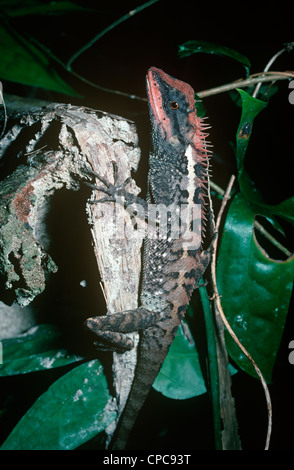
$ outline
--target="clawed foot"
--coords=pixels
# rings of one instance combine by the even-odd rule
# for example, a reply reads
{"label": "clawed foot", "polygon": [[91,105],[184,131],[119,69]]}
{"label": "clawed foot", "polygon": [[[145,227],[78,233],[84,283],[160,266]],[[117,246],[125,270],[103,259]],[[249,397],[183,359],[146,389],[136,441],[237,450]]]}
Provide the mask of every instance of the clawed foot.
{"label": "clawed foot", "polygon": [[92,317],[88,318],[85,322],[85,326],[95,334],[99,338],[95,342],[96,349],[108,351],[125,352],[134,348],[134,341],[126,334],[133,332],[137,332],[156,325],[161,319],[162,314],[148,310],[142,307],[138,307],[138,308],[121,312],[117,312],[111,315],[107,315]]}
{"label": "clawed foot", "polygon": [[125,188],[130,181],[131,181],[131,177],[128,177],[121,185],[117,184],[118,176],[118,168],[116,162],[113,161],[114,183],[113,185],[97,173],[90,169],[85,170],[89,175],[93,176],[99,180],[105,186],[98,186],[89,182],[85,182],[85,184],[93,189],[95,189],[104,193],[108,196],[97,200],[89,201],[93,204],[97,203],[110,202],[116,202],[118,196],[125,196],[127,192],[126,192]]}

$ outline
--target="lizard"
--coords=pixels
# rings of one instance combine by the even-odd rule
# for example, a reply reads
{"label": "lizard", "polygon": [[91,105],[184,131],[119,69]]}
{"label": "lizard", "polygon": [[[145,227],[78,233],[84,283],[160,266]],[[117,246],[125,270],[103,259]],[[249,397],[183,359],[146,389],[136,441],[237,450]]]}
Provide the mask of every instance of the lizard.
{"label": "lizard", "polygon": [[[91,172],[104,186],[91,185],[96,189],[101,191],[107,195],[96,202],[114,201],[117,196],[123,196],[127,204],[136,202],[142,205],[147,218],[149,203],[170,208],[166,237],[145,238],[144,245],[142,282],[140,300],[141,304],[138,309],[90,318],[86,319],[86,326],[104,340],[116,345],[117,350],[121,352],[133,348],[133,341],[125,334],[132,331],[140,331],[140,338],[137,363],[134,380],[126,405],[119,422],[111,445],[112,449],[121,449],[125,447],[131,430],[142,406],[162,365],[186,311],[192,292],[197,286],[211,259],[212,243],[205,251],[202,247],[205,221],[205,198],[209,189],[209,145],[206,140],[208,124],[196,114],[194,91],[190,85],[169,75],[158,68],[151,66],[146,76],[149,110],[152,129],[152,151],[149,157],[148,190],[147,201],[131,194],[125,188],[126,182],[119,186],[115,183],[111,184],[98,174]],[[201,228],[192,227],[192,223],[181,223],[181,208],[195,206],[200,207]],[[171,223],[172,214],[178,213],[182,230],[177,237],[173,237]],[[188,244],[183,232],[188,228],[194,242]]]}

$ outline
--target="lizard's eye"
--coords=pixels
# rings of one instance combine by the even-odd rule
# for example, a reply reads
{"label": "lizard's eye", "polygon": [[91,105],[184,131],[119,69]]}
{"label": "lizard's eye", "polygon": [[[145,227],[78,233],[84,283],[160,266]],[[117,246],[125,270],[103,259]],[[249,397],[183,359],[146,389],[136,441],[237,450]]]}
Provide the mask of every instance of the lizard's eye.
{"label": "lizard's eye", "polygon": [[169,104],[171,109],[173,110],[177,110],[179,107],[179,105],[177,101],[171,101]]}

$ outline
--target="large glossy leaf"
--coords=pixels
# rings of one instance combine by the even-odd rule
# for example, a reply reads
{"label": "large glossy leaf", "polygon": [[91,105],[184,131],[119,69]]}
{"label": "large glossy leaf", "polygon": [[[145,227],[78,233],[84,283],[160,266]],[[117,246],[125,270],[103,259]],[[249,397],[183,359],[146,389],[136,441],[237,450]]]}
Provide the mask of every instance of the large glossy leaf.
{"label": "large glossy leaf", "polygon": [[217,44],[205,41],[199,40],[190,40],[180,45],[178,53],[180,58],[189,56],[196,53],[201,53],[214,54],[228,57],[242,64],[245,68],[248,73],[250,68],[251,64],[248,58],[242,54],[231,48]]}
{"label": "large glossy leaf", "polygon": [[76,448],[106,428],[115,418],[115,413],[108,404],[110,403],[110,396],[102,366],[98,360],[93,360],[77,367],[59,379],[42,395],[38,399],[18,423],[1,447],[0,450],[67,450]]}
{"label": "large glossy leaf", "polygon": [[239,182],[241,191],[247,201],[251,203],[254,208],[255,206],[255,211],[262,215],[272,217],[277,216],[281,217],[289,222],[289,223],[294,224],[294,196],[287,199],[278,204],[269,204],[265,203],[261,193],[255,185],[254,181],[252,181],[248,174],[246,170],[243,170],[239,178]]}
{"label": "large glossy leaf", "polygon": [[185,399],[197,396],[206,392],[206,388],[199,361],[199,356],[194,343],[191,343],[184,335],[181,327],[180,327],[173,343],[170,348],[169,352],[159,373],[153,385],[153,387],[167,397],[175,399]]}
{"label": "large glossy leaf", "polygon": [[75,354],[71,354],[62,346],[61,334],[57,327],[53,325],[47,325],[43,324],[32,328],[25,334],[12,338],[2,340],[3,356],[3,364],[0,365],[0,377],[21,374],[63,366],[83,359]]}
{"label": "large glossy leaf", "polygon": [[52,62],[52,57],[37,47],[10,27],[8,21],[4,21],[0,15],[0,54],[1,58],[0,65],[0,79],[21,83],[27,85],[40,87],[69,95],[74,96],[79,96],[59,75],[55,69]]}
{"label": "large glossy leaf", "polygon": [[[273,260],[266,254],[256,241],[254,234],[254,219],[256,215],[240,192],[235,197],[230,207],[226,221],[221,241],[217,269],[217,281],[223,310],[237,336],[259,366],[267,381],[271,381],[271,375],[284,327],[293,286],[294,270],[294,257],[284,261]],[[251,364],[228,334],[226,340],[229,354],[242,369],[254,376],[255,372]]]}

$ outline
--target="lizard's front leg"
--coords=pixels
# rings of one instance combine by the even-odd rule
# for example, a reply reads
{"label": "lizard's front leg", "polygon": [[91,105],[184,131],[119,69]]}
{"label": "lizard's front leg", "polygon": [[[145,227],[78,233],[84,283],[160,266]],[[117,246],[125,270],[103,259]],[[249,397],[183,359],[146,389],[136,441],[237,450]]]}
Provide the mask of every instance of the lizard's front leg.
{"label": "lizard's front leg", "polygon": [[[138,307],[137,309],[120,312],[116,312],[111,314],[89,318],[85,321],[86,326],[98,336],[98,340],[95,344],[99,350],[117,351],[121,353],[130,350],[134,347],[133,341],[125,334],[127,333],[139,331],[155,325],[160,318],[160,315],[142,307]],[[85,183],[89,186],[104,193],[105,197],[90,202],[93,203],[118,202],[123,203],[127,206],[133,204],[140,204],[143,208],[143,213],[146,218],[147,214],[147,203],[142,199],[132,194],[125,189],[131,178],[126,179],[122,184],[118,184],[118,172],[116,163],[113,161],[114,175],[114,184],[110,183],[104,178],[92,170],[87,170],[88,174],[95,177],[101,184],[101,186],[90,183]]]}
{"label": "lizard's front leg", "polygon": [[135,204],[140,204],[143,208],[146,215],[148,211],[148,206],[147,202],[143,199],[131,193],[125,189],[128,184],[131,180],[131,177],[127,178],[123,183],[119,184],[118,181],[118,173],[117,166],[116,162],[113,162],[114,174],[114,185],[97,173],[91,170],[87,169],[87,173],[92,176],[99,180],[104,186],[98,186],[94,184],[87,182],[85,184],[98,191],[103,192],[106,196],[100,199],[96,200],[90,201],[91,204],[109,202],[123,202],[128,205]]}

